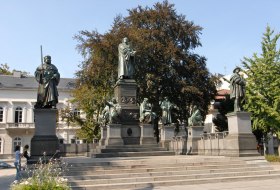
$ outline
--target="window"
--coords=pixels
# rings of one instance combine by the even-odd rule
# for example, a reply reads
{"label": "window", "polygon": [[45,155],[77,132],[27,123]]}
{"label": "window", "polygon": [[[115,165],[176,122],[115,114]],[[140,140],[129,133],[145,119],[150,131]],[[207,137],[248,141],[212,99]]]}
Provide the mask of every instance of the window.
{"label": "window", "polygon": [[22,123],[22,108],[21,107],[17,107],[15,111],[15,123]]}
{"label": "window", "polygon": [[[4,108],[0,107],[0,122],[3,122],[3,109]],[[0,150],[0,152],[1,152],[1,151]]]}
{"label": "window", "polygon": [[80,117],[80,110],[76,109],[73,110],[74,117]]}
{"label": "window", "polygon": [[19,137],[15,137],[13,143],[13,148],[15,149],[16,144],[17,145],[21,146],[22,142],[21,144],[21,138]]}
{"label": "window", "polygon": [[64,139],[59,139],[59,143],[62,144],[64,144]]}
{"label": "window", "polygon": [[3,142],[1,137],[0,139],[0,154],[4,153],[3,152]]}
{"label": "window", "polygon": [[71,144],[75,144],[76,142],[76,140],[75,139],[71,139]]}

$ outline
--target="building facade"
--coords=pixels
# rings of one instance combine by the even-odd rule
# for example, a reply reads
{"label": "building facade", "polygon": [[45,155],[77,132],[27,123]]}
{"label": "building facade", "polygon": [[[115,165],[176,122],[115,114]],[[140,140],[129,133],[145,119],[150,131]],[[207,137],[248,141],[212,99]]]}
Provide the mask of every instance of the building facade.
{"label": "building facade", "polygon": [[[15,145],[20,145],[22,149],[26,145],[30,145],[31,139],[33,136],[35,127],[34,122],[34,114],[33,109],[37,99],[37,92],[38,84],[34,77],[27,76],[23,76],[21,72],[14,72],[13,75],[0,75],[0,158],[10,157],[13,154]],[[60,110],[69,107],[76,114],[80,114],[79,110],[75,109],[75,106],[69,102],[71,90],[74,88],[74,79],[61,78],[58,87],[59,97],[59,102],[57,105],[58,112],[57,123],[57,133],[60,143],[80,143],[76,137],[76,132],[80,127],[74,124],[62,120],[59,116]]]}

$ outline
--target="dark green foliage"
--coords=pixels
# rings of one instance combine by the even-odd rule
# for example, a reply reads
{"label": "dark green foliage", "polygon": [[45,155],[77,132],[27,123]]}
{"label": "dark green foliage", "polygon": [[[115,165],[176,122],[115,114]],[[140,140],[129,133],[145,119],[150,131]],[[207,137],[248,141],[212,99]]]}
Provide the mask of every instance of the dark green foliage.
{"label": "dark green foliage", "polygon": [[234,103],[232,100],[231,101],[229,95],[226,95],[224,100],[219,101],[221,102],[214,103],[217,104],[217,109],[218,107],[219,114],[217,114],[217,116],[213,118],[213,122],[216,126],[216,129],[220,132],[227,131],[228,129],[228,123],[227,119],[226,114],[233,111],[233,107]]}
{"label": "dark green foliage", "polygon": [[[214,82],[209,72],[206,67],[206,58],[198,55],[194,51],[200,44],[199,38],[202,28],[187,20],[185,16],[177,14],[174,6],[166,1],[162,3],[157,3],[152,7],[139,7],[129,10],[129,15],[124,18],[118,15],[113,24],[112,29],[103,35],[95,31],[91,32],[83,31],[75,37],[80,43],[78,47],[85,59],[81,66],[81,70],[77,73],[78,81],[78,89],[85,87],[92,90],[91,96],[91,100],[89,104],[93,103],[92,108],[92,113],[98,114],[105,98],[107,99],[113,95],[113,85],[117,78],[118,52],[118,45],[121,41],[123,37],[128,37],[136,51],[136,70],[134,78],[138,85],[138,103],[142,102],[143,98],[146,96],[153,105],[153,110],[157,115],[161,116],[161,110],[159,104],[163,97],[167,96],[171,102],[178,106],[179,110],[176,114],[177,119],[186,120],[189,116],[189,107],[193,104],[197,104],[201,109],[204,117],[207,112],[209,103],[213,99],[216,92]],[[87,101],[83,102],[74,94],[82,109],[83,104],[88,104]],[[156,118],[155,123],[160,119]],[[158,130],[156,125],[155,130]]]}

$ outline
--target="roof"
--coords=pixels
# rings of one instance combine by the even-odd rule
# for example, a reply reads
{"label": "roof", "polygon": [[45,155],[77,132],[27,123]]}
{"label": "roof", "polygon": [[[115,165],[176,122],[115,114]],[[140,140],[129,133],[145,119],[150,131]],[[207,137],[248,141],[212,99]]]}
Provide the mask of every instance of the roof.
{"label": "roof", "polygon": [[230,90],[226,89],[222,89],[217,91],[217,95],[215,97],[216,100],[225,99],[225,96],[230,94]]}
{"label": "roof", "polygon": [[[12,75],[0,75],[0,89],[3,88],[13,88],[32,89],[37,89],[38,87],[38,82],[36,81],[34,76],[22,76],[20,77]],[[75,86],[75,79],[67,78],[60,78],[60,81],[58,85],[58,89],[65,89],[65,90],[69,89],[69,90],[74,88]]]}

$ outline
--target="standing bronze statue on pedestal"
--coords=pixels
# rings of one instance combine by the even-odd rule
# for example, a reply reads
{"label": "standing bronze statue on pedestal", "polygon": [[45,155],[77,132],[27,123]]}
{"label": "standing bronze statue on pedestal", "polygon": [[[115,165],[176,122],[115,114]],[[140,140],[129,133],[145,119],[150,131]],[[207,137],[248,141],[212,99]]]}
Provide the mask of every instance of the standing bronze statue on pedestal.
{"label": "standing bronze statue on pedestal", "polygon": [[245,87],[246,83],[245,80],[239,73],[241,70],[241,68],[237,67],[233,70],[233,73],[230,79],[230,98],[234,100],[234,112],[238,111],[242,111],[242,102],[244,101],[245,95]]}
{"label": "standing bronze statue on pedestal", "polygon": [[125,37],[122,42],[118,47],[119,57],[118,74],[118,78],[121,79],[131,79],[133,74],[134,74],[134,64],[135,60],[134,58],[136,51],[134,51],[128,41],[128,39],[129,38]]}
{"label": "standing bronze statue on pedestal", "polygon": [[35,73],[35,77],[37,81],[39,84],[37,97],[37,101],[35,105],[35,108],[56,108],[56,104],[58,103],[58,95],[57,86],[59,83],[60,79],[60,75],[56,67],[52,64],[51,63],[51,56],[48,55],[44,57],[44,63],[36,69]]}

